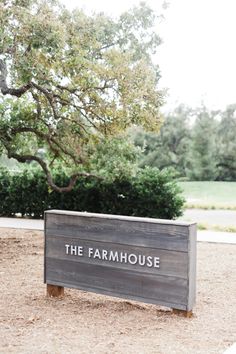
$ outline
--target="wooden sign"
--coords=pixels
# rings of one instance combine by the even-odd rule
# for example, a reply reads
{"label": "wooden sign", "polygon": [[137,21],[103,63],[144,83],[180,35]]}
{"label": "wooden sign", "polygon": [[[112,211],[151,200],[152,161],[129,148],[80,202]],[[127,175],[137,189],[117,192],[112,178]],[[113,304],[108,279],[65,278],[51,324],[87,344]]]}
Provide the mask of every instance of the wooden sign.
{"label": "wooden sign", "polygon": [[120,216],[53,210],[45,212],[45,281],[48,285],[48,294],[54,296],[62,295],[64,287],[78,288],[83,290],[155,304],[167,306],[177,310],[185,311],[186,315],[190,314],[195,303],[196,287],[196,224],[159,219],[128,217]]}

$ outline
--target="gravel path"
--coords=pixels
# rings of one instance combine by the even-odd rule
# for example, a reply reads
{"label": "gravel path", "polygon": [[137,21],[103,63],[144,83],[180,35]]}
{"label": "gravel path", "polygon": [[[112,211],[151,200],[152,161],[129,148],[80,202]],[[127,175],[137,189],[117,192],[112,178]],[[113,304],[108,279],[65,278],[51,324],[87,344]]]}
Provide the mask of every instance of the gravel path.
{"label": "gravel path", "polygon": [[41,231],[5,229],[0,229],[0,277],[1,285],[0,308],[0,353],[67,354],[73,353],[78,354],[132,353],[152,354],[221,354],[236,341],[235,329],[236,325],[236,299],[235,295],[236,287],[236,245],[198,243],[198,249],[197,301],[193,318],[188,319],[172,314],[169,309],[159,308],[155,306],[121,300],[76,290],[66,289],[64,299],[58,299],[46,298],[43,280],[43,239]]}

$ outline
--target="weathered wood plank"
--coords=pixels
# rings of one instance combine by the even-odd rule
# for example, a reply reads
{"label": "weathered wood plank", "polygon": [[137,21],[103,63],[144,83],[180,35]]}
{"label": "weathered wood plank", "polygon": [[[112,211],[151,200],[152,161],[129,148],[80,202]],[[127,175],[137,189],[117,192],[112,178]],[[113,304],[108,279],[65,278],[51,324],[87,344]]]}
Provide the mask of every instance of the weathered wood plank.
{"label": "weathered wood plank", "polygon": [[80,229],[80,227],[75,231],[66,228],[64,225],[60,230],[51,229],[47,230],[47,236],[62,236],[70,238],[77,237],[82,240],[101,241],[114,244],[128,245],[133,246],[131,245],[135,244],[140,247],[145,247],[161,249],[172,250],[186,252],[188,251],[188,245],[186,241],[186,237],[180,236],[173,238],[168,238],[168,236],[164,234],[158,234],[158,238],[156,235],[152,235],[148,238],[147,235],[143,236],[143,233],[136,233],[132,238],[128,231],[119,234],[118,230],[116,228],[113,232],[103,231],[92,231],[86,232]]}
{"label": "weathered wood plank", "polygon": [[138,246],[167,249],[188,252],[188,245],[186,241],[186,238],[188,234],[188,227],[184,225],[158,224],[157,223],[137,222],[133,221],[133,217],[129,220],[109,219],[107,220],[103,218],[91,217],[87,218],[86,213],[80,213],[79,217],[69,215],[47,214],[47,227],[46,231],[48,236],[64,236],[69,238],[74,237],[78,237],[85,240],[93,240],[131,245],[135,244]]}
{"label": "weathered wood plank", "polygon": [[55,214],[51,213],[47,213],[47,228],[59,228],[59,230],[64,223],[68,227],[79,226],[85,230],[95,230],[99,231],[106,230],[110,231],[117,227],[120,231],[124,231],[128,229],[131,235],[136,233],[138,231],[144,231],[149,233],[156,233],[156,229],[160,232],[175,236],[185,234],[187,234],[187,229],[190,224],[174,221],[172,225],[169,220],[166,220],[166,224],[163,219],[140,218],[124,217],[120,221],[120,216],[107,215],[107,219],[104,214],[91,214],[80,212],[78,212],[78,215],[62,214],[57,214],[55,211]]}
{"label": "weathered wood plank", "polygon": [[84,216],[88,219],[89,218],[93,219],[94,218],[102,220],[100,221],[102,222],[108,220],[130,221],[139,222],[149,223],[154,223],[159,225],[161,224],[174,226],[172,225],[183,226],[188,226],[196,223],[192,222],[189,222],[173,220],[162,219],[143,217],[137,217],[120,215],[106,214],[97,213],[81,212],[65,210],[49,210],[45,212],[48,215],[52,214],[53,215],[63,215],[67,217],[70,216],[80,217]]}
{"label": "weathered wood plank", "polygon": [[122,294],[135,296],[138,300],[139,297],[152,299],[154,303],[158,303],[158,299],[170,303],[179,303],[183,305],[186,304],[187,298],[187,292],[186,288],[188,280],[175,277],[168,277],[149,274],[142,275],[138,272],[118,269],[110,267],[105,267],[98,265],[85,264],[68,261],[65,263],[64,261],[47,258],[47,275],[49,282],[54,280],[58,283],[62,282],[69,287],[72,284],[76,285],[79,289],[85,290],[89,287],[94,289],[97,292],[105,294],[109,292],[121,296]]}
{"label": "weathered wood plank", "polygon": [[88,263],[97,265],[102,264],[107,267],[111,266],[117,268],[139,271],[141,273],[151,273],[155,274],[175,276],[187,279],[188,277],[186,270],[188,266],[188,254],[185,252],[179,252],[160,249],[154,249],[146,247],[141,248],[136,246],[124,245],[95,241],[92,242],[93,247],[99,249],[102,256],[102,250],[105,249],[108,251],[114,251],[138,254],[141,252],[142,256],[149,257],[147,256],[158,257],[161,259],[160,268],[147,268],[142,265],[130,265],[126,263],[116,262],[105,262],[101,259],[97,258],[96,259],[88,257],[88,249],[91,245],[91,241],[78,239],[79,238],[70,238],[70,244],[79,246],[83,248],[83,257],[76,255],[71,256],[66,254],[65,244],[66,246],[68,239],[67,237],[50,236],[46,241],[47,245],[46,257],[58,259],[66,261],[67,260],[77,262]]}
{"label": "weathered wood plank", "polygon": [[71,283],[68,287],[68,284],[61,282],[57,282],[53,279],[53,284],[65,287],[77,289],[84,291],[92,292],[98,294],[98,293],[104,295],[131,300],[143,302],[149,304],[154,304],[167,307],[174,309],[178,308],[180,310],[187,311],[187,307],[186,304],[169,303],[166,301],[159,300],[155,302],[151,299],[147,298],[142,298],[140,295],[137,299],[137,297],[132,295],[119,294],[115,294],[111,291],[101,292],[103,291],[98,291],[92,287],[88,287],[84,288],[81,285],[80,289],[79,287]]}

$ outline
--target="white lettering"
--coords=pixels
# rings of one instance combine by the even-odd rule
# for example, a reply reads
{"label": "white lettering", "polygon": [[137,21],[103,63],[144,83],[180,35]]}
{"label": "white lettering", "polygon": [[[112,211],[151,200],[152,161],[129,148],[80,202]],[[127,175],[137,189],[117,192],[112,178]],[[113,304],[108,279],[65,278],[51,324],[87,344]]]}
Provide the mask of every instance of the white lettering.
{"label": "white lettering", "polygon": [[[97,248],[88,247],[88,255],[87,253],[88,258],[98,259],[106,261],[118,262],[123,263],[128,263],[132,265],[146,266],[147,267],[160,268],[160,257],[146,256],[146,255],[131,253],[117,251],[102,249],[101,250]],[[66,255],[76,255],[80,257],[84,257],[84,247],[76,245],[65,244],[65,251]]]}
{"label": "white lettering", "polygon": [[[134,254],[130,254],[128,257],[128,259],[129,263],[133,265],[137,263],[138,259],[136,255]],[[131,259],[134,258],[134,260]]]}
{"label": "white lettering", "polygon": [[66,254],[70,253],[69,252],[69,249],[70,245],[68,244],[65,245],[66,250]]}
{"label": "white lettering", "polygon": [[83,247],[82,246],[78,246],[78,256],[83,256]]}
{"label": "white lettering", "polygon": [[103,260],[107,260],[107,252],[108,254],[107,250],[104,250],[103,248],[102,253],[102,258]]}
{"label": "white lettering", "polygon": [[152,267],[153,265],[152,258],[153,257],[149,256],[147,258],[147,267]]}
{"label": "white lettering", "polygon": [[100,254],[99,249],[96,249],[93,257],[94,259],[97,258],[101,259],[101,255]]}
{"label": "white lettering", "polygon": [[88,251],[88,256],[90,259],[93,254],[93,248],[89,248]]}
{"label": "white lettering", "polygon": [[109,257],[109,261],[112,261],[110,260],[114,261],[119,262],[118,252],[116,251],[117,252],[110,251]]}
{"label": "white lettering", "polygon": [[71,255],[77,255],[77,246],[75,246],[71,245],[71,247],[70,245],[71,249],[70,252],[71,250]]}
{"label": "white lettering", "polygon": [[120,255],[120,260],[121,264],[122,262],[127,263],[127,253],[125,252],[126,253],[121,252]]}
{"label": "white lettering", "polygon": [[138,264],[142,266],[146,265],[145,264],[146,258],[144,255],[139,255],[138,258]]}
{"label": "white lettering", "polygon": [[154,266],[155,268],[159,268],[160,266],[160,258],[158,257],[154,257]]}

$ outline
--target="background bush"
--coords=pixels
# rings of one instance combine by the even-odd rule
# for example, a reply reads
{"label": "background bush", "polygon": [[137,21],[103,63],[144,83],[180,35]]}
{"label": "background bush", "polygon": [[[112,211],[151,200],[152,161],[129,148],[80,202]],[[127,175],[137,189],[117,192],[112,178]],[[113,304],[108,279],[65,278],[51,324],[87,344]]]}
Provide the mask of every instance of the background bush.
{"label": "background bush", "polygon": [[[50,190],[47,185],[45,177],[39,170],[26,170],[20,173],[10,173],[2,169],[0,171],[0,216],[13,216],[17,213],[27,216],[38,218],[43,217],[44,210],[53,209],[59,209],[124,215],[173,219],[182,215],[184,200],[177,185],[168,171],[160,171],[155,168],[147,168],[139,171],[135,177],[125,177],[112,181],[93,178],[80,178],[72,192],[60,194]],[[68,177],[61,171],[57,171],[54,175],[55,180],[58,185],[66,185],[68,182]]]}

